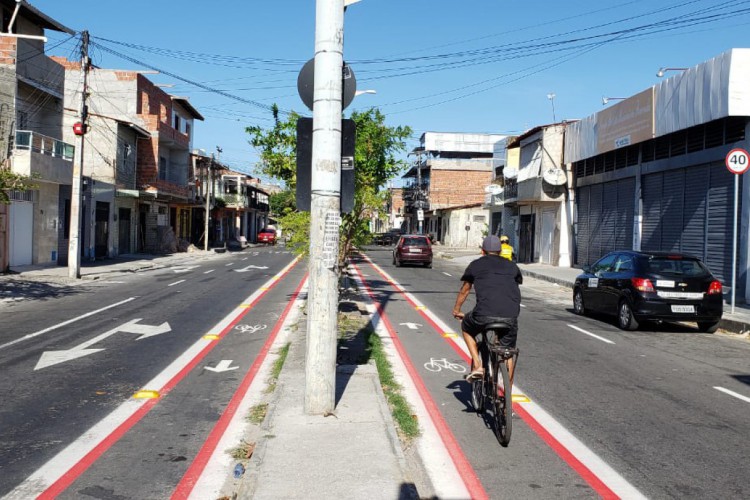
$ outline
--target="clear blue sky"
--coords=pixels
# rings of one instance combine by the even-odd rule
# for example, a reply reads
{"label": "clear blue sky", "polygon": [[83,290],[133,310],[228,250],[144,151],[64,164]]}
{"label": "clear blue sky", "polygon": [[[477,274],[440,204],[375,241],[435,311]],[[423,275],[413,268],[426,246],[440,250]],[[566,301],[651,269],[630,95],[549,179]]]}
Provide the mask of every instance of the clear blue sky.
{"label": "clear blue sky", "polygon": [[[446,0],[364,0],[348,8],[345,18],[345,58],[355,72],[360,90],[373,89],[378,94],[359,96],[345,112],[377,106],[384,112],[390,125],[410,125],[415,133],[408,147],[416,146],[423,131],[516,133],[554,120],[567,119],[582,118],[602,109],[601,97],[627,97],[656,83],[659,67],[691,67],[733,47],[749,47],[750,1],[698,0],[550,1]],[[234,167],[251,173],[258,156],[247,143],[246,125],[271,125],[271,114],[263,108],[277,102],[281,108],[310,115],[296,92],[297,75],[303,63],[314,55],[315,2],[311,0],[240,0],[218,1],[174,0],[31,0],[33,5],[71,29],[89,31],[95,44],[90,51],[95,65],[109,68],[148,69],[112,54],[111,50],[190,81],[237,96],[245,103],[195,86],[167,74],[149,75],[154,82],[175,85],[168,92],[186,97],[207,119],[196,125],[194,146],[214,152],[216,145],[224,149],[221,158]],[[76,59],[75,42],[58,33],[49,33],[51,53]]]}

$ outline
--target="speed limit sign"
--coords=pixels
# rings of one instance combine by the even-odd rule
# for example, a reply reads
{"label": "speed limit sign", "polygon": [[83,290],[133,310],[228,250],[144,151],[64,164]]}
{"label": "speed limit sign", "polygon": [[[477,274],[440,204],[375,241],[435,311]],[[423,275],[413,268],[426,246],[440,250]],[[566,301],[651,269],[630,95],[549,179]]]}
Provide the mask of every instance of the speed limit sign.
{"label": "speed limit sign", "polygon": [[750,162],[748,152],[743,149],[738,148],[730,150],[725,159],[726,166],[730,172],[740,175],[745,173],[750,167]]}

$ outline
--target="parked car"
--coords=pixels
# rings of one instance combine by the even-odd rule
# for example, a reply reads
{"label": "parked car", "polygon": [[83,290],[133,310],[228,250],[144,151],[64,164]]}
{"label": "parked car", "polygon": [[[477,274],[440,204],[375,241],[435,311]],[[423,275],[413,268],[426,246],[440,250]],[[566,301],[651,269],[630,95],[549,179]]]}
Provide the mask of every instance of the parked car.
{"label": "parked car", "polygon": [[405,263],[409,263],[422,264],[426,267],[431,268],[432,264],[433,255],[431,242],[427,236],[423,235],[401,235],[393,251],[393,263],[398,267]]}
{"label": "parked car", "polygon": [[276,245],[276,230],[272,228],[264,228],[259,231],[258,236],[258,242],[272,245]]}
{"label": "parked car", "polygon": [[616,315],[619,328],[626,330],[636,330],[642,321],[695,321],[702,332],[715,332],[723,314],[722,285],[697,257],[679,253],[620,251],[607,254],[591,266],[583,266],[583,273],[576,278],[573,293],[573,306],[576,314],[585,314],[590,311]]}

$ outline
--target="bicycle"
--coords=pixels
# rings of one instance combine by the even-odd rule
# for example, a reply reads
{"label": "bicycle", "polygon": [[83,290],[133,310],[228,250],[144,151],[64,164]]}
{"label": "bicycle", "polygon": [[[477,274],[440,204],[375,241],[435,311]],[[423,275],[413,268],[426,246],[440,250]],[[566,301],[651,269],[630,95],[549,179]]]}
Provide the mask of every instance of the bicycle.
{"label": "bicycle", "polygon": [[502,446],[507,447],[510,441],[512,430],[512,386],[509,373],[509,362],[512,358],[515,371],[515,368],[519,352],[517,348],[503,347],[497,343],[500,332],[512,328],[508,324],[500,322],[487,324],[481,334],[482,340],[477,342],[483,365],[485,369],[483,378],[472,382],[472,404],[477,413],[484,413],[487,401],[492,411],[493,421],[493,429],[497,439]]}

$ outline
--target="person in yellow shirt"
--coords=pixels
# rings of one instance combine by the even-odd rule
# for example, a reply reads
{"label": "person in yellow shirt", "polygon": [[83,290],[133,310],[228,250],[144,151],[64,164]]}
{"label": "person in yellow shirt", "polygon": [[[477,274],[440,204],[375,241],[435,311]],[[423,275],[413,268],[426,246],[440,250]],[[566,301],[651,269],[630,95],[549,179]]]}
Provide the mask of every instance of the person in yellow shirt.
{"label": "person in yellow shirt", "polygon": [[514,248],[510,245],[508,236],[504,235],[500,237],[501,249],[500,255],[505,258],[509,260],[514,262],[516,259]]}

